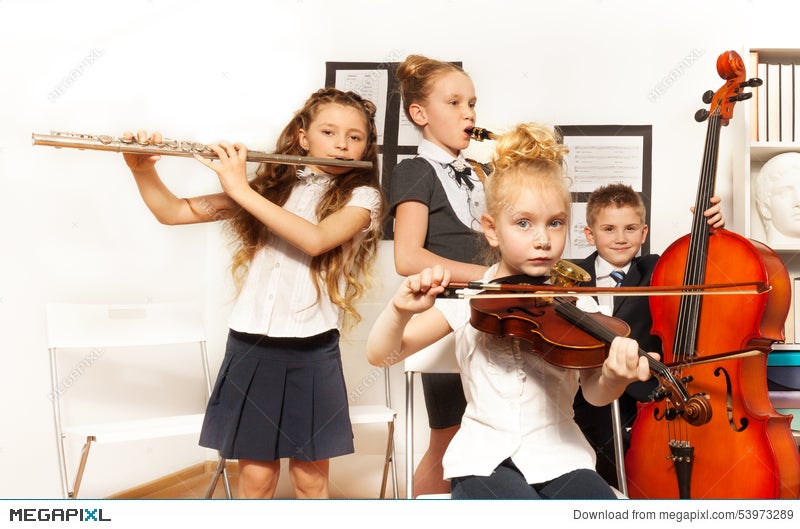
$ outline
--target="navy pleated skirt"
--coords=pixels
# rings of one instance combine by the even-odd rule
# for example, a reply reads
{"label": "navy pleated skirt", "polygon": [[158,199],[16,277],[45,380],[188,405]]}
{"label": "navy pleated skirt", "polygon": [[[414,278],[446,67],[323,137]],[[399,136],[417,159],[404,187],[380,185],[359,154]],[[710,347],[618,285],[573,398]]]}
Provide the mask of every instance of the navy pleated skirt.
{"label": "navy pleated skirt", "polygon": [[230,330],[226,352],[216,383],[209,400],[199,441],[200,446],[217,449],[224,458],[263,461],[291,458],[306,461],[316,461],[355,452],[339,346],[339,334],[337,330],[306,338],[275,338]]}

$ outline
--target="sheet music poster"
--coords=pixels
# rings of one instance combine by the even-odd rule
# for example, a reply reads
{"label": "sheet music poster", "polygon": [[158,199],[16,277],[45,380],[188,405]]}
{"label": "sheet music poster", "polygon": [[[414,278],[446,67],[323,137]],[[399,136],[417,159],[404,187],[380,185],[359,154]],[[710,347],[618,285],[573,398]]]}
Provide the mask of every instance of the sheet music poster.
{"label": "sheet music poster", "polygon": [[[570,239],[564,254],[565,258],[579,259],[587,256],[595,250],[587,243],[583,231],[586,224],[586,202],[591,191],[601,186],[614,183],[628,184],[641,195],[646,208],[646,224],[650,224],[652,157],[652,126],[606,125],[561,125],[560,129],[570,152],[567,156],[567,173],[572,179],[573,206]],[[642,253],[649,253],[649,239],[642,247]]]}

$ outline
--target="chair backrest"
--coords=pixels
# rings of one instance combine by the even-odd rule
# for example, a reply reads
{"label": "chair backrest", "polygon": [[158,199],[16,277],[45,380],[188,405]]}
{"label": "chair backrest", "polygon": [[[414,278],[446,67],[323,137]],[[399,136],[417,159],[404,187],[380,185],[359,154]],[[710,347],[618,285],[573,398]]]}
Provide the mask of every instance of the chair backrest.
{"label": "chair backrest", "polygon": [[205,341],[205,335],[198,309],[192,304],[182,303],[123,305],[94,304],[51,303],[46,306],[47,319],[48,347],[53,348],[76,348],[102,346],[111,347],[141,346],[188,343]]}
{"label": "chair backrest", "polygon": [[455,341],[453,333],[450,334],[433,344],[406,358],[404,362],[404,370],[407,372],[420,373],[458,373],[459,369],[455,355]]}
{"label": "chair backrest", "polygon": [[[170,407],[177,411],[169,416],[163,416],[163,393],[152,388],[175,392],[175,388],[156,379],[155,372],[163,368],[166,377],[181,377],[186,352],[198,348],[205,381],[205,401],[210,390],[211,381],[204,328],[199,307],[189,303],[107,304],[49,303],[46,307],[47,341],[50,359],[51,394],[63,497],[77,497],[90,444],[148,439],[198,432],[203,414],[187,415],[183,408],[195,405],[199,393],[187,387],[175,398],[170,398]],[[60,360],[69,363],[81,349],[136,351],[135,356],[127,355],[127,361],[112,360],[105,366],[95,365],[96,356],[84,356],[63,381],[59,372]],[[85,440],[73,487],[70,492],[66,433]],[[91,384],[75,384],[76,377],[84,375],[90,364],[97,376],[93,376]],[[157,366],[148,363],[152,359],[166,360],[165,352],[179,353]],[[69,409],[62,409],[62,396],[69,390]],[[160,415],[153,417],[154,404]]]}

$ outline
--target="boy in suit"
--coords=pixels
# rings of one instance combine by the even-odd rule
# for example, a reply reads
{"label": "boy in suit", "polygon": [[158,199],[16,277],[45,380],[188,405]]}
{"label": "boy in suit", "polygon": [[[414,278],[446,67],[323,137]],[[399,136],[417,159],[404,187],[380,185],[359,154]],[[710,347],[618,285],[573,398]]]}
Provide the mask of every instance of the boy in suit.
{"label": "boy in suit", "polygon": [[[648,233],[645,207],[640,195],[629,186],[620,184],[610,184],[597,189],[590,194],[587,205],[584,233],[588,243],[596,247],[596,251],[584,259],[573,261],[592,276],[587,286],[613,287],[618,286],[649,286],[653,271],[659,258],[659,254],[639,255]],[[597,471],[613,486],[618,488],[611,416],[611,405],[600,408],[588,404],[579,390],[574,403],[575,420],[597,453]],[[636,339],[645,351],[662,353],[661,338],[651,334],[652,322],[648,297],[625,297],[597,296],[602,313],[627,321],[631,329],[630,337]],[[627,431],[633,423],[637,410],[636,402],[647,402],[657,383],[652,377],[649,381],[631,383],[618,400],[623,431],[623,445],[626,450],[629,442]],[[709,225],[719,229],[724,226],[724,220],[720,212],[719,197],[712,197],[712,206],[704,212]]]}

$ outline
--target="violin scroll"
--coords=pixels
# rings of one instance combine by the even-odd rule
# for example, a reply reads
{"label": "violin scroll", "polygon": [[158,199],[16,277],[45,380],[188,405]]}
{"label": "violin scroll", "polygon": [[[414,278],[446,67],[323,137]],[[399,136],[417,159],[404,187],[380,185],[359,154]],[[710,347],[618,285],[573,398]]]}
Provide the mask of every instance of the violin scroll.
{"label": "violin scroll", "polygon": [[699,394],[690,397],[685,407],[683,419],[692,426],[701,426],[708,423],[711,419],[712,415],[712,408],[708,399],[705,395]]}

